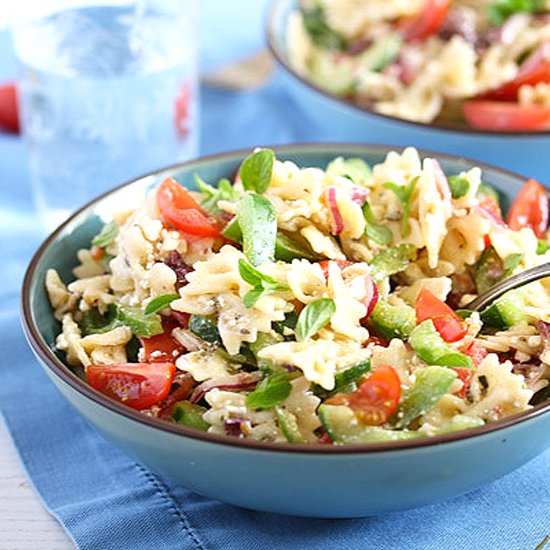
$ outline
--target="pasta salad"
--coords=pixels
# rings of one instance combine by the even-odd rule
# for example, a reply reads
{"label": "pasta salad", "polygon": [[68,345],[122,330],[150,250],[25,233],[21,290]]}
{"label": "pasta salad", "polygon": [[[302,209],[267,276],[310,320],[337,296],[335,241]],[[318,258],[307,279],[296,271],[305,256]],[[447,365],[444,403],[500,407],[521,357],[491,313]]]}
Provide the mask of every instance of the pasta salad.
{"label": "pasta salad", "polygon": [[61,330],[55,343],[70,366],[96,390],[144,414],[216,434],[275,442],[337,444],[380,442],[427,437],[478,426],[523,411],[550,397],[550,286],[546,279],[508,293],[481,313],[459,308],[502,278],[550,260],[547,190],[529,179],[503,219],[498,192],[483,182],[480,168],[446,175],[435,158],[421,158],[414,148],[389,153],[383,162],[371,167],[359,158],[335,158],[326,168],[300,167],[293,162],[276,159],[272,149],[258,149],[245,159],[233,181],[222,179],[214,186],[195,175],[198,192],[190,192],[169,176],[134,209],[117,211],[87,248],[79,251],[73,280],[67,283],[51,268],[44,281]]}
{"label": "pasta salad", "polygon": [[286,42],[290,64],[302,76],[327,91],[382,114],[423,123],[437,122],[497,131],[533,131],[550,129],[550,3],[546,0],[302,0],[289,16]]}

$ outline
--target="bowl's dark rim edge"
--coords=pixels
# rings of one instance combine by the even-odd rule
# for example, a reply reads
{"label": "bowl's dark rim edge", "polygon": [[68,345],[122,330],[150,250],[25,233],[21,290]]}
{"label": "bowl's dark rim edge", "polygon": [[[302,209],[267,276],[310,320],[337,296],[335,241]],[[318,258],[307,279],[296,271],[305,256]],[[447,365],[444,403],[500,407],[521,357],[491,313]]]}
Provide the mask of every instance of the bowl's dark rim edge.
{"label": "bowl's dark rim edge", "polygon": [[461,134],[473,134],[496,138],[503,138],[507,139],[521,137],[537,138],[537,136],[550,137],[550,130],[538,131],[495,131],[469,127],[456,126],[439,122],[429,124],[383,114],[359,105],[348,99],[332,94],[304,77],[291,68],[284,55],[277,45],[278,41],[274,27],[274,20],[275,14],[284,0],[274,0],[268,8],[264,26],[267,46],[274,58],[285,71],[309,89],[354,111],[361,116],[371,115],[395,123],[435,132],[443,131]]}
{"label": "bowl's dark rim edge", "polygon": [[[105,396],[88,385],[57,358],[43,339],[34,323],[30,303],[30,289],[36,267],[44,251],[63,229],[85,210],[109,195],[128,185],[147,177],[158,177],[176,170],[186,169],[215,160],[241,159],[250,153],[250,149],[242,149],[202,157],[157,170],[132,179],[102,194],[79,209],[62,224],[43,242],[34,255],[27,269],[23,282],[21,299],[22,325],[30,346],[53,374],[80,394],[98,404],[133,421],[170,433],[214,444],[218,444],[252,450],[316,454],[339,454],[374,453],[429,447],[473,438],[516,425],[546,413],[550,413],[550,400],[513,416],[461,432],[456,432],[445,435],[402,441],[367,444],[333,445],[276,443],[234,438],[195,430],[142,414]],[[279,155],[316,151],[332,154],[362,154],[366,149],[373,153],[385,154],[390,150],[402,150],[402,147],[353,143],[301,143],[289,145],[270,146]],[[421,149],[417,149],[421,157],[433,157],[454,162],[461,161],[516,179],[527,179],[517,173],[464,157]]]}

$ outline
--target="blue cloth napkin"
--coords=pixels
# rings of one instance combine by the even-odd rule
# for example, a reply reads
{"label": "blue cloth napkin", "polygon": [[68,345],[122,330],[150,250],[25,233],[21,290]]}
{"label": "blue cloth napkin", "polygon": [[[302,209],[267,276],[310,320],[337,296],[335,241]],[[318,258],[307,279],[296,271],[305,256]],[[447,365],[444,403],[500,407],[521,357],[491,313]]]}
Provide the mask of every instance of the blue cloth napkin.
{"label": "blue cloth napkin", "polygon": [[[3,261],[0,265],[0,331],[3,337],[0,364],[0,407],[27,472],[47,508],[57,517],[77,546],[87,550],[258,549],[442,549],[533,550],[550,529],[550,452],[545,453],[517,471],[488,486],[448,502],[404,512],[357,520],[316,520],[292,518],[244,510],[194,494],[163,479],[127,457],[104,440],[77,415],[52,386],[30,352],[19,327],[19,290],[23,273],[42,236],[35,219],[26,169],[26,153],[20,138],[0,134],[0,246]],[[330,140],[330,136],[318,134],[313,124],[301,115],[276,78],[263,89],[253,92],[232,92],[204,89],[202,99],[202,153],[266,144],[319,139]],[[202,59],[205,68],[214,68],[227,61],[255,51],[261,46],[264,2],[224,2],[204,0]],[[16,74],[6,35],[0,34],[0,81]],[[322,483],[317,498],[323,498]]]}

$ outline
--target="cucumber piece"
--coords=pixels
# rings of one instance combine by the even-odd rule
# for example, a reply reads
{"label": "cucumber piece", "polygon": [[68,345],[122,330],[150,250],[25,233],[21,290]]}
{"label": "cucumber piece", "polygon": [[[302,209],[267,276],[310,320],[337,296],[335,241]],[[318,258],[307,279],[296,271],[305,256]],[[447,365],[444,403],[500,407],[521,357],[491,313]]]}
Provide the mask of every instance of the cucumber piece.
{"label": "cucumber piece", "polygon": [[267,374],[273,373],[277,371],[286,372],[283,367],[275,366],[271,360],[263,359],[258,357],[259,352],[264,348],[277,343],[284,341],[284,338],[278,333],[273,332],[271,333],[258,333],[256,341],[249,344],[249,348],[256,360],[259,369],[263,372]]}
{"label": "cucumber piece", "polygon": [[435,328],[432,320],[426,320],[416,327],[411,333],[409,339],[409,343],[419,358],[431,365],[436,365],[448,367],[474,368],[471,358],[457,351],[443,340]]}
{"label": "cucumber piece", "polygon": [[449,390],[457,375],[455,371],[444,367],[434,366],[430,366],[417,371],[416,380],[411,389],[407,392],[398,409],[390,421],[393,426],[400,429],[406,427],[414,420],[418,417],[428,412]]}
{"label": "cucumber piece", "polygon": [[206,412],[206,408],[192,403],[189,401],[180,401],[175,404],[172,410],[171,416],[176,423],[200,430],[207,431],[210,425],[203,419],[202,415]]}
{"label": "cucumber piece", "polygon": [[481,426],[485,424],[484,420],[479,418],[471,417],[464,415],[455,415],[455,416],[436,430],[436,435],[441,435],[454,432],[472,428]]}
{"label": "cucumber piece", "polygon": [[389,35],[378,40],[360,55],[360,64],[365,66],[369,70],[375,72],[379,72],[395,60],[403,43],[403,39],[397,35]]}
{"label": "cucumber piece", "polygon": [[238,243],[242,242],[242,232],[238,222],[236,215],[225,227],[222,233],[224,237],[228,239]]}
{"label": "cucumber piece", "polygon": [[416,325],[416,317],[415,310],[411,307],[404,304],[396,306],[390,304],[384,300],[379,300],[370,316],[370,320],[376,331],[382,337],[389,340],[394,338],[405,339],[407,338]]}
{"label": "cucumber piece", "polygon": [[498,329],[505,329],[520,323],[525,320],[524,308],[525,306],[525,289],[517,289],[508,292],[483,311],[480,316],[484,324]]}
{"label": "cucumber piece", "polygon": [[416,432],[405,430],[396,431],[390,430],[377,426],[369,426],[361,424],[351,409],[345,406],[324,405],[324,404],[319,407],[319,416],[324,428],[328,434],[335,443],[348,444],[400,441],[416,438],[421,436]]}
{"label": "cucumber piece", "polygon": [[216,324],[204,317],[199,315],[191,315],[189,322],[189,329],[194,335],[211,344],[217,344],[221,343],[221,338]]}
{"label": "cucumber piece", "polygon": [[306,439],[300,431],[296,416],[292,413],[281,407],[275,407],[275,411],[279,427],[289,443],[307,443]]}

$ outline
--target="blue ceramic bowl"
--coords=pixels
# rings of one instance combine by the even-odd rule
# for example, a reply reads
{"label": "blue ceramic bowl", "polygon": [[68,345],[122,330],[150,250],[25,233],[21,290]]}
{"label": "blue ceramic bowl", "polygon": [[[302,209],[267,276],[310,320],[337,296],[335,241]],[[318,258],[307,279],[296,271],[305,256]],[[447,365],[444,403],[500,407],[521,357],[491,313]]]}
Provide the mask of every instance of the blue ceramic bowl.
{"label": "blue ceramic bowl", "polygon": [[287,16],[298,4],[298,0],[274,0],[268,15],[266,30],[268,45],[280,68],[279,72],[293,98],[308,119],[303,123],[316,126],[320,135],[325,135],[332,141],[354,141],[370,143],[388,143],[405,146],[411,144],[420,147],[466,156],[524,173],[550,186],[550,173],[546,159],[550,151],[550,132],[519,132],[509,133],[485,131],[468,127],[418,123],[380,114],[325,91],[296,73],[289,63],[286,42]]}
{"label": "blue ceramic bowl", "polygon": [[[63,356],[54,349],[55,336],[61,328],[53,316],[44,287],[44,279],[47,268],[56,268],[64,278],[69,279],[78,248],[87,246],[111,211],[136,203],[168,174],[185,183],[192,182],[195,172],[208,182],[232,175],[248,152],[242,151],[214,156],[171,167],[137,179],[102,196],[87,205],[54,232],[40,248],[30,264],[24,282],[22,304],[24,330],[33,351],[53,383],[78,412],[105,437],[137,460],[177,483],[201,494],[251,509],[313,517],[360,517],[425,505],[465,493],[502,476],[537,456],[549,446],[550,401],[515,416],[467,431],[428,439],[377,444],[341,446],[277,444],[243,440],[196,431],[143,415],[100,394],[77,377],[63,362]],[[301,165],[325,167],[329,160],[339,155],[361,157],[372,164],[383,160],[389,148],[375,146],[316,144],[274,148],[278,157],[294,161]],[[519,176],[484,166],[484,181],[514,194],[524,182]],[[438,158],[446,171],[457,173],[472,166],[472,161],[431,153]]]}

